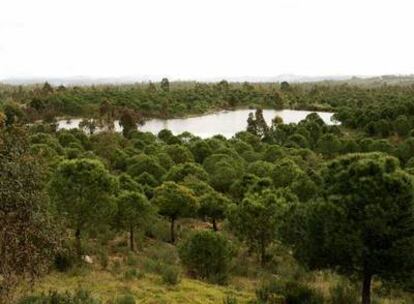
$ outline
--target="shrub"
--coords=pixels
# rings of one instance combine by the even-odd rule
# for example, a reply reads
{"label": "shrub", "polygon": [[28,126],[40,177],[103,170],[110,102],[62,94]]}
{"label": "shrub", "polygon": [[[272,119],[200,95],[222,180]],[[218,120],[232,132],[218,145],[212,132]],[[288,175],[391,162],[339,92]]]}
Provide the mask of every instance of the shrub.
{"label": "shrub", "polygon": [[144,273],[136,269],[128,269],[124,274],[124,279],[126,280],[139,279],[143,277],[144,275]]}
{"label": "shrub", "polygon": [[46,295],[44,294],[36,296],[30,296],[20,300],[18,303],[21,304],[99,304],[103,303],[100,300],[96,299],[87,291],[81,289],[72,294],[71,292],[60,293],[55,291],[51,291]]}
{"label": "shrub", "polygon": [[112,273],[116,274],[121,272],[121,264],[119,260],[115,260],[112,265],[111,270]]}
{"label": "shrub", "polygon": [[179,255],[183,263],[190,272],[203,279],[206,279],[212,282],[221,284],[227,281],[230,263],[233,253],[229,242],[222,234],[209,231],[201,231],[193,234],[183,242],[179,248]]}
{"label": "shrub", "polygon": [[320,304],[324,303],[323,297],[318,293],[312,289],[302,284],[295,282],[288,282],[285,286],[284,296],[286,300],[286,304]]}
{"label": "shrub", "polygon": [[127,257],[127,265],[130,266],[136,266],[138,265],[138,261],[137,257],[130,253],[129,253]]}
{"label": "shrub", "polygon": [[262,283],[260,287],[256,289],[256,293],[257,303],[260,304],[285,304],[285,299],[281,294],[281,289],[279,285],[276,281],[269,281],[271,282],[266,282]]}
{"label": "shrub", "polygon": [[271,280],[264,283],[256,290],[256,296],[259,304],[322,304],[324,303],[323,297],[318,293],[312,289],[302,284],[295,281],[287,281]]}
{"label": "shrub", "polygon": [[170,228],[169,223],[163,220],[156,220],[158,219],[154,220],[152,224],[145,227],[145,236],[147,237],[156,239],[165,242],[169,242],[170,240]]}
{"label": "shrub", "polygon": [[345,281],[343,281],[330,288],[330,303],[335,304],[339,304],[358,303],[359,299],[359,294],[358,292],[352,285]]}
{"label": "shrub", "polygon": [[176,266],[165,266],[161,271],[161,275],[163,283],[171,285],[176,285],[181,281],[180,272],[179,268]]}
{"label": "shrub", "polygon": [[126,295],[118,296],[115,303],[118,304],[135,304],[136,302],[134,296],[128,294]]}
{"label": "shrub", "polygon": [[150,258],[154,260],[156,260],[166,264],[173,265],[177,263],[178,261],[178,257],[176,249],[176,247],[169,244],[157,244],[146,249],[145,251],[145,255]]}
{"label": "shrub", "polygon": [[98,252],[97,255],[98,260],[103,270],[107,269],[109,263],[109,259],[107,253],[104,251],[102,250]]}
{"label": "shrub", "polygon": [[237,298],[233,296],[228,295],[224,298],[223,303],[224,304],[238,304],[238,302]]}
{"label": "shrub", "polygon": [[77,260],[77,258],[72,254],[68,251],[63,251],[65,252],[61,252],[56,255],[54,261],[54,265],[57,270],[61,272],[66,272],[72,268]]}
{"label": "shrub", "polygon": [[160,261],[149,258],[144,257],[143,260],[143,267],[146,272],[155,273],[161,273],[162,270],[165,264],[164,264]]}

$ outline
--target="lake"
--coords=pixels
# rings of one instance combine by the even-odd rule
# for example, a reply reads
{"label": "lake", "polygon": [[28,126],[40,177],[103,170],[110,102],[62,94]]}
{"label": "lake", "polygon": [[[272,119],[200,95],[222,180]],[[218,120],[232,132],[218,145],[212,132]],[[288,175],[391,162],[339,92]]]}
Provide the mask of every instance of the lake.
{"label": "lake", "polygon": [[[139,126],[139,130],[145,132],[150,132],[156,134],[163,129],[169,129],[175,135],[180,134],[186,131],[202,138],[210,137],[219,134],[229,138],[238,132],[246,130],[247,124],[247,120],[249,113],[255,112],[255,110],[247,109],[242,109],[231,111],[220,111],[215,113],[186,118],[168,119],[148,119],[143,126]],[[279,116],[283,119],[284,123],[297,123],[305,118],[309,114],[314,111],[290,110],[263,110],[263,114],[265,119],[269,125],[275,116]],[[64,120],[58,121],[58,129],[69,129],[78,127],[81,119],[71,119],[70,121]],[[315,112],[323,119],[326,124],[332,125],[339,123],[331,120],[333,113],[329,112]],[[122,128],[117,120],[115,123],[115,130],[119,132]]]}

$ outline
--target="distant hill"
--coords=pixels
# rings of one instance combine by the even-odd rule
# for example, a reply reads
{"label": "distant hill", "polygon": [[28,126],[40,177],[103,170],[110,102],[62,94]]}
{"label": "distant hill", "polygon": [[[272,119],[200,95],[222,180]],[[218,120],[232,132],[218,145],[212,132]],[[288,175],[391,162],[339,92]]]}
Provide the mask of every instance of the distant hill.
{"label": "distant hill", "polygon": [[[54,85],[81,85],[104,84],[125,84],[147,82],[151,81],[156,82],[160,81],[164,76],[137,76],[115,77],[106,77],[98,78],[83,76],[76,76],[74,77],[18,77],[1,79],[0,82],[6,84],[18,85],[42,83],[46,82],[46,81]],[[302,82],[316,82],[326,80],[330,80],[334,81],[350,79],[353,77],[351,76],[304,76],[289,74],[285,74],[272,77],[261,77],[251,76],[229,77],[201,78],[188,79],[172,78],[169,79],[173,81],[190,81],[213,82],[217,82],[225,79],[230,82],[280,82],[284,81],[301,83]]]}
{"label": "distant hill", "polygon": [[[385,83],[391,85],[414,84],[414,75],[393,75],[371,76],[334,75],[330,76],[309,76],[289,74],[283,74],[278,76],[270,77],[242,76],[236,77],[197,78],[191,79],[183,79],[171,77],[169,81],[189,81],[212,82],[217,82],[225,79],[230,82],[234,82],[271,83],[276,83],[286,81],[292,83],[304,83],[327,82],[340,82],[358,85],[380,85]],[[98,78],[85,76],[63,77],[18,77],[1,79],[0,83],[14,85],[19,85],[43,83],[47,81],[53,85],[77,85],[122,84],[144,83],[150,81],[159,82],[164,76],[147,76],[106,77],[102,77]]]}

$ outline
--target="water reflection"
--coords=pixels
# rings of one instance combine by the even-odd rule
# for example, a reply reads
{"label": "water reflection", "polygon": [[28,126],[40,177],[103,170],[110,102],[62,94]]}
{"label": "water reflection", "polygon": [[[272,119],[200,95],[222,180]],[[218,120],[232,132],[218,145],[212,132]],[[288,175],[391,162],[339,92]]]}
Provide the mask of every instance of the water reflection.
{"label": "water reflection", "polygon": [[[247,122],[248,114],[255,111],[248,109],[243,109],[232,111],[222,111],[210,114],[194,117],[174,119],[151,119],[146,121],[145,125],[139,127],[139,130],[156,134],[163,129],[169,129],[175,134],[179,134],[186,131],[202,138],[210,137],[219,134],[224,136],[230,138],[237,132],[245,130],[247,126]],[[266,121],[270,124],[272,119],[277,115],[281,117],[285,123],[297,123],[305,118],[309,114],[313,111],[291,110],[263,110],[263,114]],[[58,128],[63,129],[78,128],[81,119],[73,119],[69,121],[62,120],[58,122]],[[337,124],[337,122],[331,120],[333,113],[327,112],[317,112],[327,125]],[[123,129],[117,120],[115,123],[115,130],[119,132]]]}

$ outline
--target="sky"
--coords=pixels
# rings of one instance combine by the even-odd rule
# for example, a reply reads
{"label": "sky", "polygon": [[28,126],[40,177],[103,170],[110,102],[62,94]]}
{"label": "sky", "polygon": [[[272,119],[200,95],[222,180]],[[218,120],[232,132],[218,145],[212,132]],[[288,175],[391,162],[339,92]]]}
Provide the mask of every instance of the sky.
{"label": "sky", "polygon": [[312,76],[357,75],[414,74],[414,17],[414,0],[35,0],[0,0],[0,78],[49,77],[70,77],[77,76],[100,77],[120,77],[131,76],[168,77],[172,79],[203,79],[221,77],[269,77],[285,74]]}

